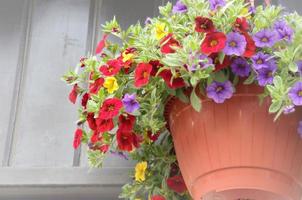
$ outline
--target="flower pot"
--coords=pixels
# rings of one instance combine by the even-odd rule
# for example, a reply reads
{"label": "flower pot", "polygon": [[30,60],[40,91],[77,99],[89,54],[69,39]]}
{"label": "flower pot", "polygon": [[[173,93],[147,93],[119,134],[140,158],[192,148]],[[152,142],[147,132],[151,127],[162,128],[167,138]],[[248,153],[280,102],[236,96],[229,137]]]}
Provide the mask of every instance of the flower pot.
{"label": "flower pot", "polygon": [[298,122],[302,115],[301,109],[289,115],[282,115],[275,123],[273,120],[274,116],[268,113],[270,99],[266,98],[260,107],[257,94],[261,93],[261,88],[254,86],[246,86],[240,85],[233,97],[222,104],[217,104],[208,99],[204,99],[202,110],[199,114],[189,105],[175,99],[167,105],[167,119],[173,138],[177,157],[183,177],[190,193],[194,200],[200,200],[209,193],[216,192],[226,200],[248,199],[257,200],[300,200],[302,196],[302,141],[297,132]]}

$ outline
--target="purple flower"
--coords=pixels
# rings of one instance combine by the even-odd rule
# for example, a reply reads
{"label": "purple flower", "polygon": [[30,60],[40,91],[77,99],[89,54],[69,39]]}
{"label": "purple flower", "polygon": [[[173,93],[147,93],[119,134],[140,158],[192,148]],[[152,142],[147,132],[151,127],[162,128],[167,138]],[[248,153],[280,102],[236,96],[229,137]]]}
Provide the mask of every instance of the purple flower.
{"label": "purple flower", "polygon": [[297,130],[299,135],[302,139],[302,121],[300,121],[298,127],[298,128]]}
{"label": "purple flower", "polygon": [[302,75],[302,60],[298,61],[297,60],[298,71],[300,74],[301,77]]}
{"label": "purple flower", "polygon": [[253,68],[257,70],[261,69],[262,68],[267,67],[269,64],[269,60],[270,56],[269,54],[265,54],[261,52],[260,52],[256,54],[251,58],[253,64]]}
{"label": "purple flower", "polygon": [[253,37],[254,41],[255,41],[255,45],[258,47],[272,47],[275,43],[277,38],[276,36],[276,32],[272,30],[266,29],[265,29],[256,33]]}
{"label": "purple flower", "polygon": [[207,55],[201,54],[199,57],[199,64],[201,68],[206,68],[212,65],[213,65],[213,61],[212,58],[208,57]]}
{"label": "purple flower", "polygon": [[224,49],[224,53],[227,55],[235,55],[239,56],[242,55],[245,51],[247,43],[244,36],[240,34],[235,32],[232,32],[228,34],[227,37],[226,45]]}
{"label": "purple flower", "polygon": [[140,106],[136,99],[136,94],[125,94],[124,98],[122,100],[123,104],[125,108],[126,112],[131,113],[132,113],[138,109],[139,109]]}
{"label": "purple flower", "polygon": [[293,105],[289,105],[285,107],[283,111],[284,114],[289,114],[295,112],[295,106]]}
{"label": "purple flower", "polygon": [[179,0],[178,0],[174,6],[173,7],[173,11],[171,12],[176,13],[183,13],[187,12],[187,6],[184,4]]}
{"label": "purple flower", "polygon": [[145,21],[145,25],[151,24],[152,21],[150,17],[147,17]]}
{"label": "purple flower", "polygon": [[226,5],[226,1],[224,0],[209,0],[210,5],[210,9],[212,10],[216,10],[219,8],[217,7],[222,7]]}
{"label": "purple flower", "polygon": [[255,6],[251,6],[249,7],[249,11],[251,14],[255,14],[256,13],[256,9]]}
{"label": "purple flower", "polygon": [[231,70],[232,68],[233,73],[241,77],[245,77],[248,76],[251,70],[251,66],[250,65],[244,58],[239,57],[235,59],[231,65]]}
{"label": "purple flower", "polygon": [[301,81],[296,83],[295,83],[290,90],[288,95],[294,105],[301,106],[302,104],[302,83]]}
{"label": "purple flower", "polygon": [[285,39],[287,41],[292,41],[293,33],[294,33],[293,29],[289,26],[288,25],[284,20],[282,20],[275,22],[274,27],[274,28],[277,33],[277,38],[280,40]]}
{"label": "purple flower", "polygon": [[260,86],[264,86],[268,84],[272,84],[273,82],[274,77],[273,76],[277,69],[277,67],[275,63],[276,62],[270,62],[268,66],[260,69],[258,70],[257,71],[258,75],[257,77],[258,83]]}
{"label": "purple flower", "polygon": [[229,81],[227,81],[223,83],[217,82],[215,81],[209,85],[206,90],[207,90],[207,94],[208,98],[210,98],[214,100],[214,102],[218,103],[222,103],[227,99],[231,98],[234,92],[233,86],[231,82]]}

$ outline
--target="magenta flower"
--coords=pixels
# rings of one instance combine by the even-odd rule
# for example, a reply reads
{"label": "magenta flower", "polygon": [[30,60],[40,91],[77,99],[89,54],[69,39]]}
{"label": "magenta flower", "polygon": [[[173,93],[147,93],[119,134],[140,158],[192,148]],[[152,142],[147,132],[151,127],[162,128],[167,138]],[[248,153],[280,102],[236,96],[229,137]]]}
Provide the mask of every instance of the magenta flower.
{"label": "magenta flower", "polygon": [[136,94],[125,94],[124,98],[122,100],[123,104],[125,108],[126,112],[131,113],[132,113],[137,110],[138,110],[140,106],[136,99]]}
{"label": "magenta flower", "polygon": [[253,64],[253,68],[256,70],[259,70],[260,69],[268,66],[270,61],[269,62],[270,56],[269,54],[265,54],[261,52],[258,53],[251,58]]}
{"label": "magenta flower", "polygon": [[244,36],[240,34],[235,32],[232,32],[227,35],[227,38],[226,45],[224,49],[225,50],[223,50],[226,55],[235,55],[239,56],[245,53],[247,43]]}
{"label": "magenta flower", "polygon": [[274,46],[275,42],[276,42],[277,38],[276,32],[268,29],[264,29],[256,33],[253,37],[256,46],[259,47],[263,48],[264,47],[270,47]]}
{"label": "magenta flower", "polygon": [[249,74],[251,70],[251,66],[250,65],[244,58],[239,57],[235,59],[231,65],[231,70],[232,68],[233,73],[241,77],[247,77]]}
{"label": "magenta flower", "polygon": [[187,6],[180,1],[182,0],[178,0],[174,6],[173,5],[173,9],[172,12],[175,13],[183,13],[187,12]]}
{"label": "magenta flower", "polygon": [[275,63],[274,62],[270,62],[268,66],[260,69],[258,70],[257,71],[258,74],[257,75],[258,84],[261,86],[264,86],[268,84],[272,84],[273,82],[274,77],[273,76],[277,69],[277,67]]}
{"label": "magenta flower", "polygon": [[290,99],[291,99],[293,104],[297,106],[301,106],[302,104],[302,83],[301,81],[296,83],[295,83],[290,90],[288,95]]}
{"label": "magenta flower", "polygon": [[230,99],[232,96],[234,92],[234,89],[232,83],[229,81],[224,82],[222,83],[214,81],[214,82],[209,85],[208,86],[206,89],[207,93],[207,97],[214,100],[214,102],[219,103],[223,103],[226,99]]}
{"label": "magenta flower", "polygon": [[274,27],[274,28],[277,33],[277,38],[280,40],[284,39],[284,40],[288,41],[292,41],[293,36],[294,32],[292,28],[289,26],[288,25],[284,20],[282,20],[275,22]]}
{"label": "magenta flower", "polygon": [[212,10],[216,10],[220,7],[222,7],[226,5],[226,1],[224,0],[209,0],[210,5],[210,9]]}

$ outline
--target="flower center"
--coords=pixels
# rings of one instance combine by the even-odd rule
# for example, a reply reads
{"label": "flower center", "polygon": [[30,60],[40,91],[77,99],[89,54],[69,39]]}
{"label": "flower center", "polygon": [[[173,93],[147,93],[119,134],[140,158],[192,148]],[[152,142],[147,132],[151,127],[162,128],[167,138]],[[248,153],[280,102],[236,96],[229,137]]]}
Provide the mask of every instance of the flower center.
{"label": "flower center", "polygon": [[145,70],[143,73],[143,78],[147,78],[148,76],[148,74]]}
{"label": "flower center", "polygon": [[108,108],[109,111],[113,111],[114,109],[114,105],[109,105]]}
{"label": "flower center", "polygon": [[223,87],[221,86],[219,86],[216,88],[216,92],[219,92],[223,90]]}
{"label": "flower center", "polygon": [[217,45],[218,43],[218,41],[216,40],[212,40],[210,43],[211,48],[212,47]]}
{"label": "flower center", "polygon": [[113,71],[113,67],[111,66],[109,66],[108,71],[111,72]]}
{"label": "flower center", "polygon": [[258,59],[257,62],[257,64],[263,64],[263,60],[262,59]]}
{"label": "flower center", "polygon": [[274,76],[273,75],[272,71],[271,71],[269,72],[268,72],[267,76],[270,77]]}
{"label": "flower center", "polygon": [[301,89],[298,93],[298,96],[301,97],[302,97],[302,91]]}
{"label": "flower center", "polygon": [[232,41],[229,43],[231,47],[236,47],[237,45],[238,44],[234,41]]}
{"label": "flower center", "polygon": [[263,42],[268,42],[268,38],[266,37],[264,37],[260,40]]}

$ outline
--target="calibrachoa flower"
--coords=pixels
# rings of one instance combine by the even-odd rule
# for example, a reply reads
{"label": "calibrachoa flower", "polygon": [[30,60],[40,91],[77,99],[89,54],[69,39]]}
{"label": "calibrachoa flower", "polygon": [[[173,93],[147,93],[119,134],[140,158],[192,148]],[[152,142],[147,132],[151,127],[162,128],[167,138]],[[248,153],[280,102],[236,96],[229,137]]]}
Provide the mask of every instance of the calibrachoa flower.
{"label": "calibrachoa flower", "polygon": [[237,18],[234,24],[234,27],[235,31],[241,32],[243,33],[248,31],[249,29],[249,25],[245,17],[241,17],[243,18]]}
{"label": "calibrachoa flower", "polygon": [[183,79],[181,78],[179,73],[177,72],[175,76],[173,78],[173,75],[171,71],[172,70],[164,70],[158,75],[161,76],[163,78],[166,84],[169,88],[174,89],[181,88],[185,86],[185,83]]}
{"label": "calibrachoa flower", "polygon": [[178,0],[174,6],[173,7],[173,11],[172,9],[173,13],[183,13],[187,12],[187,6],[180,1],[182,0]]}
{"label": "calibrachoa flower", "polygon": [[85,93],[82,98],[81,103],[81,105],[84,106],[82,107],[86,109],[88,100],[89,100],[90,96],[88,93]]}
{"label": "calibrachoa flower", "polygon": [[104,132],[111,131],[114,127],[113,119],[109,118],[111,119],[105,119],[97,118],[95,121],[97,128],[98,131],[100,132]]}
{"label": "calibrachoa flower", "polygon": [[298,127],[297,132],[298,130],[298,133],[302,139],[302,121],[300,121]]}
{"label": "calibrachoa flower", "polygon": [[139,182],[145,181],[146,177],[146,173],[147,167],[148,166],[147,162],[143,161],[144,162],[140,162],[136,164],[135,169],[135,180]]}
{"label": "calibrachoa flower", "polygon": [[272,84],[274,79],[274,73],[276,72],[277,68],[276,64],[273,62],[269,62],[268,66],[261,68],[258,70],[257,71],[257,77],[258,83],[260,86],[264,86],[268,84]]}
{"label": "calibrachoa flower", "polygon": [[247,43],[246,45],[246,49],[243,55],[244,57],[251,58],[256,52],[256,46],[254,41],[251,36],[247,33],[243,33],[243,37],[244,36]]}
{"label": "calibrachoa flower", "polygon": [[179,42],[175,39],[173,38],[173,34],[169,34],[161,41],[160,45],[161,43],[161,52],[164,54],[175,53],[175,49],[173,48],[177,47],[181,47],[180,46]]}
{"label": "calibrachoa flower", "polygon": [[108,76],[113,76],[117,74],[120,70],[122,66],[119,60],[115,59],[113,60],[109,60],[106,65],[102,65],[99,69],[101,71],[103,75]]}
{"label": "calibrachoa flower", "polygon": [[298,63],[296,63],[298,67],[298,71],[300,74],[301,77],[302,75],[302,60],[298,61],[296,62]]}
{"label": "calibrachoa flower", "polygon": [[230,66],[232,62],[231,61],[230,57],[229,56],[225,56],[223,61],[221,62],[223,63],[220,63],[219,58],[219,54],[217,53],[213,54],[211,54],[210,57],[211,59],[212,57],[213,63],[215,66],[215,71],[219,71]]}
{"label": "calibrachoa flower", "polygon": [[180,194],[181,194],[187,191],[187,188],[184,181],[182,176],[181,175],[178,175],[168,178],[166,182],[167,182],[167,186],[172,190]]}
{"label": "calibrachoa flower", "polygon": [[156,76],[157,73],[160,68],[163,67],[163,63],[162,65],[159,60],[152,60],[148,63],[152,65],[152,70],[150,74],[152,76]]}
{"label": "calibrachoa flower", "polygon": [[102,107],[100,109],[99,114],[99,118],[102,119],[110,119],[118,115],[120,110],[123,106],[122,101],[120,99],[116,98],[109,98],[104,101]]}
{"label": "calibrachoa flower", "polygon": [[265,54],[261,52],[258,53],[252,57],[253,68],[257,70],[262,69],[260,68],[264,68],[268,66],[270,61],[269,61],[271,56],[269,54]]}
{"label": "calibrachoa flower", "polygon": [[161,39],[168,34],[167,33],[165,30],[166,25],[163,23],[156,23],[155,26],[155,35],[156,39],[160,40]]}
{"label": "calibrachoa flower", "polygon": [[152,196],[151,199],[152,200],[166,200],[166,198],[164,196],[160,195],[154,195],[156,196]]}
{"label": "calibrachoa flower", "polygon": [[73,87],[73,88],[69,94],[69,98],[70,102],[73,102],[71,103],[75,104],[78,94],[79,90],[78,92],[79,88],[79,87],[76,83]]}
{"label": "calibrachoa flower", "polygon": [[206,68],[212,65],[213,65],[213,61],[212,58],[209,57],[203,54],[202,53],[199,57],[199,62],[200,68]]}
{"label": "calibrachoa flower", "polygon": [[121,129],[123,131],[132,131],[135,123],[136,117],[132,115],[128,114],[124,114],[119,116],[119,129]]}
{"label": "calibrachoa flower", "polygon": [[133,132],[129,131],[124,131],[120,129],[118,129],[116,136],[118,146],[119,150],[123,151],[127,151],[129,152],[133,150],[135,136]]}
{"label": "calibrachoa flower", "polygon": [[206,17],[203,17],[199,16],[195,18],[195,31],[198,32],[206,33],[210,32],[214,32],[215,30],[214,24],[213,24],[212,20]]}
{"label": "calibrachoa flower", "polygon": [[135,81],[134,85],[139,88],[148,84],[150,76],[152,69],[152,65],[151,65],[148,63],[141,63],[136,67],[135,74]]}
{"label": "calibrachoa flower", "polygon": [[276,22],[275,21],[274,28],[277,33],[277,36],[279,40],[285,39],[287,41],[292,41],[293,33],[294,33],[293,29],[289,26],[288,25],[285,20],[281,20]]}
{"label": "calibrachoa flower", "polygon": [[97,79],[92,83],[89,85],[89,92],[92,94],[96,94],[99,90],[102,86],[103,88],[104,80],[103,78],[99,78]]}
{"label": "calibrachoa flower", "polygon": [[74,149],[77,149],[81,143],[82,137],[83,137],[83,133],[82,129],[78,129],[80,128],[76,129],[74,136],[73,145]]}
{"label": "calibrachoa flower", "polygon": [[115,77],[106,77],[103,86],[107,89],[108,93],[112,94],[113,93],[117,90],[118,90],[119,86]]}
{"label": "calibrachoa flower", "polygon": [[225,48],[226,42],[226,37],[224,33],[218,32],[214,32],[210,33],[207,33],[207,34],[204,40],[201,45],[201,52],[205,54],[217,53],[218,52]]}
{"label": "calibrachoa flower", "polygon": [[227,35],[226,45],[224,49],[224,53],[227,55],[235,55],[239,56],[243,54],[244,54],[246,47],[247,43],[244,36],[240,34],[235,32],[232,32]]}
{"label": "calibrachoa flower", "polygon": [[297,106],[301,106],[302,104],[302,83],[301,81],[296,83],[295,83],[290,90],[288,95],[292,101],[293,104]]}
{"label": "calibrachoa flower", "polygon": [[289,114],[295,112],[295,106],[293,105],[289,105],[285,107],[283,113],[285,114]]}
{"label": "calibrachoa flower", "polygon": [[250,74],[251,68],[250,64],[248,64],[248,62],[243,58],[239,57],[235,59],[231,65],[231,70],[232,68],[233,73],[241,77],[246,77]]}
{"label": "calibrachoa flower", "polygon": [[206,89],[207,93],[207,96],[211,99],[212,99],[217,103],[223,103],[226,99],[230,99],[233,95],[234,91],[232,83],[230,81],[226,81],[222,83],[214,81],[214,82],[209,85]]}
{"label": "calibrachoa flower", "polygon": [[94,116],[94,113],[88,113],[86,118],[88,125],[90,129],[95,131],[96,130],[97,130],[96,120]]}
{"label": "calibrachoa flower", "polygon": [[226,6],[226,4],[225,0],[209,0],[210,4],[210,9],[212,10],[216,10],[220,7],[223,7],[225,4]]}
{"label": "calibrachoa flower", "polygon": [[265,29],[256,33],[253,37],[254,40],[257,47],[273,47],[277,40],[277,36],[275,31],[267,29]]}
{"label": "calibrachoa flower", "polygon": [[137,110],[138,110],[140,106],[137,100],[136,99],[136,95],[135,93],[131,94],[126,93],[123,99],[122,100],[124,107],[126,111],[126,112],[131,113],[132,113]]}
{"label": "calibrachoa flower", "polygon": [[147,17],[145,21],[145,25],[151,24],[152,23],[152,19],[149,17]]}

